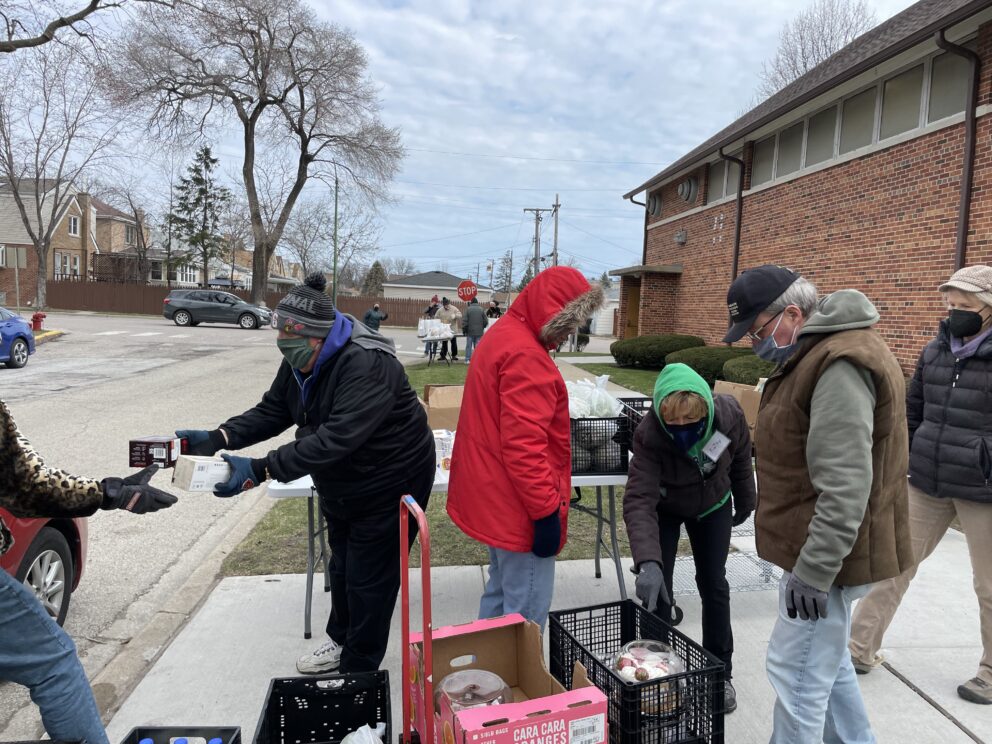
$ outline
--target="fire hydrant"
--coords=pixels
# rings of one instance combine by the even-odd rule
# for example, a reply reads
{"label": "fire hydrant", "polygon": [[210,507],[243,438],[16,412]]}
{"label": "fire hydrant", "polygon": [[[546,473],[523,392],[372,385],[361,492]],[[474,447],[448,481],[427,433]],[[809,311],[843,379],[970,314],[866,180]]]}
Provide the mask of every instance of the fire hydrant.
{"label": "fire hydrant", "polygon": [[31,316],[32,326],[32,331],[34,332],[43,331],[43,322],[47,315],[46,313],[40,312],[36,312]]}

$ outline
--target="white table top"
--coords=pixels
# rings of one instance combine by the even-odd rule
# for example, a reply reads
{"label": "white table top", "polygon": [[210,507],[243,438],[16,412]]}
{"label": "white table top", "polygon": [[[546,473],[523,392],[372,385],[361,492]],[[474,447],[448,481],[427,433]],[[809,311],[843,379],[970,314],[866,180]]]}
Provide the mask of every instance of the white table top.
{"label": "white table top", "polygon": [[[273,498],[285,498],[306,497],[312,495],[313,481],[309,475],[287,483],[272,481],[268,482],[268,495]],[[621,486],[626,484],[627,474],[615,474],[613,475],[572,475],[571,482],[571,487],[614,486]],[[448,486],[448,471],[437,469],[432,492],[439,493],[447,492]]]}

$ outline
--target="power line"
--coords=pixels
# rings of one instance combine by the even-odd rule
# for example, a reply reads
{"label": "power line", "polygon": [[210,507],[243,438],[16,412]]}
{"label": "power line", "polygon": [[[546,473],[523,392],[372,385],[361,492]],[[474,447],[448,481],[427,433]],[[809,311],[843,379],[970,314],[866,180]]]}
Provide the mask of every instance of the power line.
{"label": "power line", "polygon": [[634,255],[641,255],[632,249],[625,247],[596,235],[593,234],[563,219],[562,222],[587,235],[604,243],[615,247],[619,249],[633,254]]}
{"label": "power line", "polygon": [[[460,184],[447,184],[428,182],[413,181],[400,179],[394,179],[395,182],[401,183],[446,188],[453,188],[485,190],[526,191],[531,192],[536,191],[553,192],[555,188],[519,187],[466,185]],[[623,188],[612,188],[608,189],[557,189],[562,192],[591,192],[614,193],[618,194],[623,192]]]}
{"label": "power line", "polygon": [[462,237],[513,227],[515,225],[511,224],[502,225],[475,231],[416,241],[412,241],[403,243],[380,246],[383,249],[399,247],[440,241]]}
{"label": "power line", "polygon": [[454,156],[501,159],[509,159],[529,161],[578,163],[608,165],[654,165],[659,166],[665,164],[660,162],[638,161],[618,161],[544,157],[507,155],[475,153],[406,147],[405,150]]}

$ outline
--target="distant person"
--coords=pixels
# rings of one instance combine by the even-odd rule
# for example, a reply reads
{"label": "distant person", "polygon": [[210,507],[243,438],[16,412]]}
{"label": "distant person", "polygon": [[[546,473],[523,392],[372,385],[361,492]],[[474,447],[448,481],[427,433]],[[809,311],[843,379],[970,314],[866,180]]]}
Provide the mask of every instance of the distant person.
{"label": "distant person", "polygon": [[[437,295],[433,295],[428,306],[424,311],[423,315],[426,320],[434,319],[440,307],[439,303],[439,299]],[[427,357],[436,354],[438,342],[425,340],[424,356]]]}
{"label": "distant person", "polygon": [[[446,296],[442,300],[442,305],[436,314],[436,319],[440,320],[444,323],[449,325],[452,333],[457,335],[459,331],[458,321],[462,318],[462,312],[455,307]],[[457,337],[450,338],[451,350],[451,361],[458,362],[458,356]],[[440,359],[446,359],[448,352],[448,340],[442,340]]]}
{"label": "distant person", "polygon": [[766,672],[776,693],[771,744],[807,742],[875,742],[848,649],[852,603],[868,594],[871,584],[900,575],[913,563],[908,522],[907,493],[908,443],[904,377],[897,360],[876,329],[880,315],[866,296],[855,290],[840,290],[819,300],[815,286],[786,267],[767,265],[741,273],[728,290],[727,305],[733,323],[723,341],[730,344],[748,336],[757,355],[778,366],[764,386],[755,433],[758,499],[755,523],[758,556],[784,569],[779,584],[779,613],[767,647]]}
{"label": "distant person", "polygon": [[469,364],[475,347],[480,341],[489,321],[485,313],[479,304],[477,299],[473,298],[470,302],[463,319],[462,327],[466,336],[465,363]]}
{"label": "distant person", "polygon": [[[51,740],[82,741],[91,744],[109,744],[86,674],[70,637],[49,615],[32,591],[0,568],[0,681],[9,681],[28,687],[32,699],[40,710],[43,725]],[[90,516],[98,510],[123,509],[140,515],[169,507],[177,502],[176,496],[148,485],[158,468],[156,464],[125,478],[106,478],[100,481],[73,475],[46,466],[42,458],[20,434],[8,408],[0,400],[0,506],[19,518],[67,518]],[[0,556],[9,551],[14,545],[12,533],[0,517]]]}
{"label": "distant person", "polygon": [[567,392],[562,376],[548,353],[602,304],[603,293],[599,284],[591,286],[577,269],[555,266],[539,273],[475,352],[468,372],[452,458],[447,509],[454,523],[467,535],[489,547],[489,577],[480,604],[480,619],[517,612],[544,628],[550,607],[554,584],[555,558],[565,543],[570,493],[570,429]]}
{"label": "distant person", "polygon": [[377,671],[386,653],[390,624],[400,583],[399,499],[408,493],[426,510],[435,474],[434,440],[423,408],[408,379],[391,340],[374,333],[348,315],[338,312],[325,292],[326,278],[317,272],[283,296],[274,313],[278,348],[283,358],[271,386],[257,405],[212,430],[176,431],[190,444],[190,454],[212,456],[219,450],[239,450],[268,440],[295,426],[295,440],[275,448],[260,458],[223,454],[232,471],[230,479],[216,488],[216,496],[229,497],[274,478],[285,483],[310,474],[326,521],[330,552],[331,611],[326,625],[327,641],[297,660],[297,671],[309,674]]}
{"label": "distant person", "polygon": [[706,381],[685,364],[667,364],[655,382],[652,407],[635,430],[629,475],[623,501],[623,514],[637,571],[636,592],[646,607],[669,623],[671,615],[674,566],[683,523],[692,547],[696,581],[702,605],[702,646],[724,663],[726,678],[723,708],[727,714],[737,709],[736,692],[731,682],[733,647],[729,585],[725,574],[732,527],[746,522],[754,508],[756,499],[750,431],[742,408],[731,395],[713,395]]}
{"label": "distant person", "polygon": [[503,315],[502,311],[499,306],[499,302],[495,300],[491,300],[489,303],[489,307],[487,308],[486,313],[487,318],[492,319],[498,319]]}
{"label": "distant person", "polygon": [[379,332],[381,322],[389,318],[388,313],[382,312],[378,303],[375,303],[373,308],[366,312],[363,321],[366,326],[372,331]]}
{"label": "distant person", "polygon": [[937,335],[922,352],[907,394],[907,414],[910,442],[909,471],[909,516],[914,562],[904,573],[875,585],[854,614],[850,648],[855,670],[864,675],[883,661],[879,653],[884,635],[920,563],[932,553],[956,517],[965,535],[971,559],[974,589],[978,600],[983,653],[976,676],[956,688],[961,699],[977,704],[992,705],[992,486],[992,290],[992,266],[977,265],[961,269],[940,287],[949,315],[941,322]]}

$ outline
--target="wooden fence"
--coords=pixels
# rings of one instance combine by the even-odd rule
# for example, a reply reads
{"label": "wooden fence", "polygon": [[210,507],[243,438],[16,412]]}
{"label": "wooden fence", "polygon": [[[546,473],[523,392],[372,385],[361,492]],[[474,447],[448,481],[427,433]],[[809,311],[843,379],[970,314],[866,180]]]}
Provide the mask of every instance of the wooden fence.
{"label": "wooden fence", "polygon": [[[362,320],[366,312],[376,304],[380,304],[380,310],[388,314],[388,318],[384,321],[382,325],[410,328],[416,328],[420,318],[424,317],[424,312],[430,303],[426,300],[386,298],[371,296],[345,296],[339,295],[337,303],[338,309],[355,317]],[[464,314],[466,305],[462,303],[452,303]]]}

